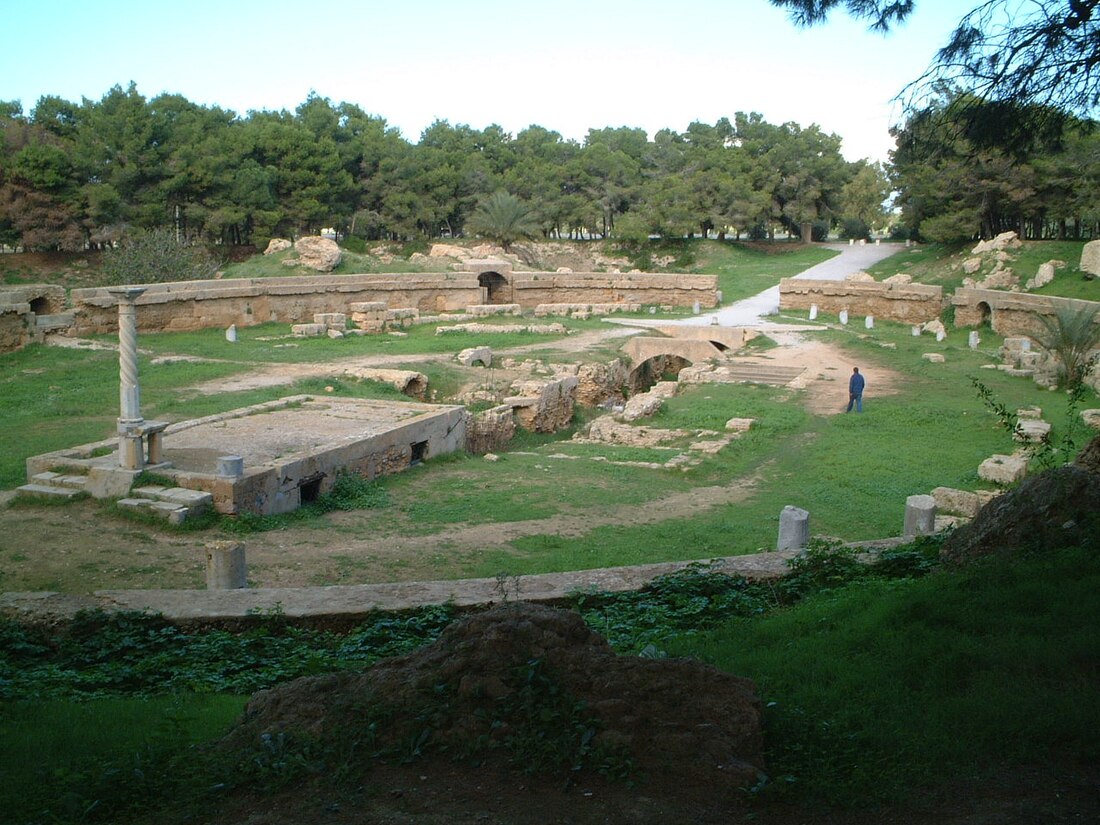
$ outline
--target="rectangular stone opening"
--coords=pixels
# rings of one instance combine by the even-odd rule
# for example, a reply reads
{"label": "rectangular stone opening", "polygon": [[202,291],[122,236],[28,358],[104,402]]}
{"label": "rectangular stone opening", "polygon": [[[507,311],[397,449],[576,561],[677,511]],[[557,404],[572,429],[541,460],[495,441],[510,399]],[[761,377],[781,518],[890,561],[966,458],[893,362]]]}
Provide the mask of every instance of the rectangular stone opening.
{"label": "rectangular stone opening", "polygon": [[410,444],[411,450],[410,465],[416,465],[420,463],[428,457],[428,441],[421,441]]}
{"label": "rectangular stone opening", "polygon": [[321,492],[321,485],[324,475],[322,474],[317,476],[302,480],[299,486],[300,500],[301,504],[305,504],[315,502],[318,498]]}

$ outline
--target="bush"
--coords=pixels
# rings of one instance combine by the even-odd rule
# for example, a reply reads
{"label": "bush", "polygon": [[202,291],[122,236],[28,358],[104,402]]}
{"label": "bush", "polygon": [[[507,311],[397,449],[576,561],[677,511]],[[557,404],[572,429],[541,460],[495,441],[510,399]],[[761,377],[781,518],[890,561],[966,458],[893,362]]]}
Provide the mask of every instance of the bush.
{"label": "bush", "polygon": [[211,278],[223,263],[202,246],[178,243],[172,230],[166,229],[156,229],[131,236],[120,246],[105,252],[101,269],[111,284],[134,284],[171,282]]}
{"label": "bush", "polygon": [[841,223],[839,235],[843,239],[866,240],[870,239],[870,228],[863,220],[856,218],[845,218]]}

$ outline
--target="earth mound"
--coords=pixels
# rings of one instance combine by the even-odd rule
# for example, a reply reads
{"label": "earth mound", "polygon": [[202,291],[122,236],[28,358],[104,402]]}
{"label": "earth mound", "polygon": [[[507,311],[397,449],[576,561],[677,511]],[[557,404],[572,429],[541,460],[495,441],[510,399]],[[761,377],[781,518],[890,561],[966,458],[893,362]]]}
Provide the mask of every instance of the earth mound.
{"label": "earth mound", "polygon": [[240,724],[222,741],[222,747],[245,750],[256,747],[263,737],[297,734],[325,742],[357,745],[355,750],[373,756],[393,755],[414,741],[416,750],[488,760],[502,755],[513,769],[538,772],[596,770],[613,776],[640,775],[674,786],[678,782],[729,789],[759,781],[762,761],[762,708],[752,682],[695,661],[620,656],[574,612],[519,603],[501,606],[452,624],[435,643],[407,655],[379,662],[367,672],[303,678],[252,696]]}
{"label": "earth mound", "polygon": [[1016,487],[986,504],[971,523],[961,528],[946,540],[940,555],[947,563],[960,564],[990,554],[1009,554],[1022,551],[1093,545],[1100,541],[1100,435],[1083,449],[1073,464],[1057,467],[1027,478]]}

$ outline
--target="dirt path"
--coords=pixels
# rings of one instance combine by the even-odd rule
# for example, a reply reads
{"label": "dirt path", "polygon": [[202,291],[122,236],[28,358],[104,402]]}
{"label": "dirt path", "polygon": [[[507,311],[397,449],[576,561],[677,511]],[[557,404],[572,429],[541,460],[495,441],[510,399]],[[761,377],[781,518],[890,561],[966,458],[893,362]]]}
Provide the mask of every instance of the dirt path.
{"label": "dirt path", "polygon": [[[454,353],[401,355],[385,354],[349,357],[322,362],[292,364],[286,363],[256,365],[250,372],[202,383],[192,388],[200,394],[212,394],[286,385],[305,378],[320,376],[333,376],[358,369],[406,367],[411,365],[427,363],[452,363],[455,359]],[[494,356],[512,357],[534,351],[551,350],[564,353],[582,352],[596,345],[637,334],[642,330],[634,328],[619,327],[586,332],[564,338],[494,351]]]}

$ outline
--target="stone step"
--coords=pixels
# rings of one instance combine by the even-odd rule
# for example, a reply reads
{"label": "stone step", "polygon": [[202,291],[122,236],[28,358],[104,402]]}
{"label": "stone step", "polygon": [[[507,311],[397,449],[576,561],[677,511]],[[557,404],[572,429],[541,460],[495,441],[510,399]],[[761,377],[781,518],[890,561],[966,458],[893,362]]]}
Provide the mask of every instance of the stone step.
{"label": "stone step", "polygon": [[167,487],[150,485],[132,489],[129,494],[136,498],[145,498],[195,509],[201,509],[212,505],[213,499],[210,493],[179,487]]}
{"label": "stone step", "polygon": [[65,474],[48,471],[33,475],[30,480],[30,484],[60,488],[66,488],[79,491],[84,489],[87,483],[87,476],[79,475]]}
{"label": "stone step", "polygon": [[52,498],[64,500],[71,500],[81,495],[81,490],[58,486],[43,484],[30,483],[17,488],[16,492],[19,497],[40,498]]}

